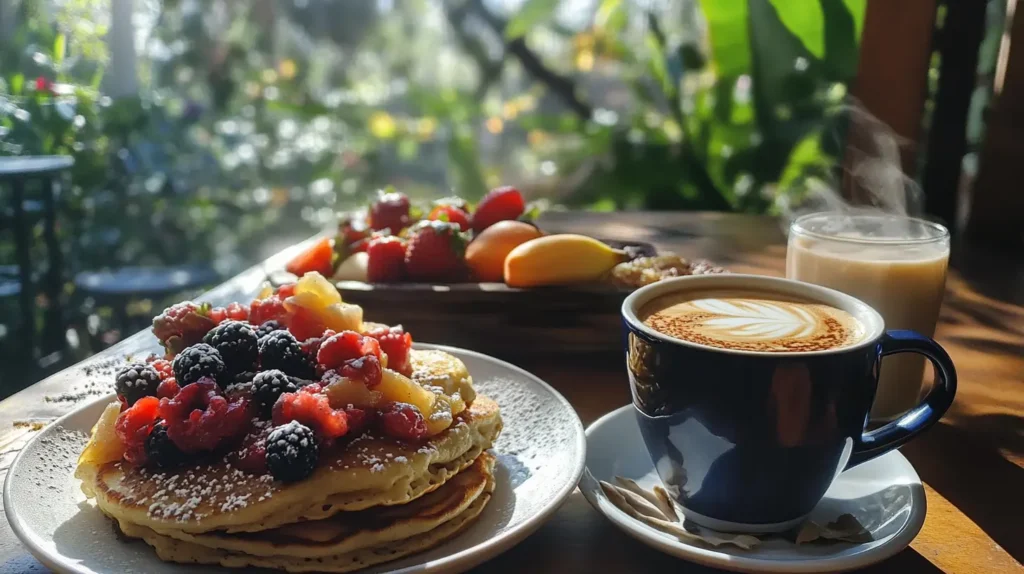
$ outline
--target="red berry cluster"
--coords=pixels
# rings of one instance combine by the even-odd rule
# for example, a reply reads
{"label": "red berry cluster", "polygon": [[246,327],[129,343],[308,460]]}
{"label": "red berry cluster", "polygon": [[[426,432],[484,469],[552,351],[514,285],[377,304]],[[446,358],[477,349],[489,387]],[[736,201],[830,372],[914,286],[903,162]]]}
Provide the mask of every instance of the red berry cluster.
{"label": "red berry cluster", "polygon": [[[400,327],[381,327],[365,335],[352,331],[335,332],[307,322],[297,334],[295,327],[302,319],[284,308],[283,301],[294,293],[294,285],[286,285],[247,306],[235,303],[218,308],[187,302],[170,307],[154,320],[154,332],[168,351],[164,357],[151,356],[145,363],[159,376],[159,386],[137,363],[123,369],[124,389],[143,389],[143,396],[131,404],[122,396],[122,409],[114,430],[125,446],[125,459],[132,464],[168,468],[192,457],[221,454],[236,467],[254,473],[271,472],[277,479],[294,481],[296,474],[292,461],[314,466],[318,453],[343,437],[375,427],[386,434],[404,440],[422,439],[427,433],[424,417],[413,405],[392,402],[379,409],[361,409],[348,405],[332,408],[325,387],[340,377],[359,382],[371,389],[381,385],[385,360],[390,368],[408,375],[412,372],[409,359],[412,337]],[[316,439],[309,452],[268,451],[269,435],[275,431],[297,437],[304,433]],[[238,349],[255,347],[254,363],[237,364]],[[219,355],[222,349],[226,357],[236,357],[229,370]],[[314,372],[313,365],[320,380],[305,380]],[[182,386],[178,380],[195,381]],[[303,467],[302,473],[314,471]]]}

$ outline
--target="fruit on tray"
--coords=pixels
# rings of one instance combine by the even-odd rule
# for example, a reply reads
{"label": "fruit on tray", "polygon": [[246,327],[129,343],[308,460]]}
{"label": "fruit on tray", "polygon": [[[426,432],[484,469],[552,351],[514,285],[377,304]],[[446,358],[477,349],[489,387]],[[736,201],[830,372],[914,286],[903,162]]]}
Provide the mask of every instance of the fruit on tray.
{"label": "fruit on tray", "polygon": [[537,227],[527,223],[509,220],[499,222],[491,226],[476,236],[466,249],[466,262],[473,275],[478,281],[495,282],[503,282],[505,260],[507,256],[514,248],[523,243],[544,235]]}
{"label": "fruit on tray", "polygon": [[301,253],[289,262],[286,266],[286,270],[291,273],[301,276],[306,273],[314,271],[326,276],[330,276],[333,271],[333,262],[335,255],[333,248],[333,241],[329,238],[323,238]]}
{"label": "fruit on tray", "polygon": [[490,191],[482,198],[472,216],[472,228],[475,233],[479,233],[496,223],[500,221],[517,219],[525,212],[525,205],[522,195],[515,187],[505,186]]}
{"label": "fruit on tray", "polygon": [[598,281],[617,265],[628,258],[627,254],[593,238],[575,234],[556,234],[533,239],[515,247],[505,259],[504,276],[506,284],[513,287],[529,287],[590,282]]}
{"label": "fruit on tray", "polygon": [[467,238],[457,225],[442,221],[427,221],[417,224],[411,231],[405,254],[405,272],[412,281],[439,282],[456,282],[464,280],[467,274],[465,262],[465,253]]}
{"label": "fruit on tray", "polygon": [[[504,282],[511,287],[523,288],[599,282],[614,288],[631,288],[666,277],[703,272],[697,267],[669,253],[647,258],[638,248],[616,249],[594,238],[574,234],[546,235],[530,221],[539,209],[526,204],[522,194],[512,186],[491,189],[475,206],[458,197],[443,198],[426,205],[415,203],[399,191],[380,192],[363,215],[354,212],[340,221],[336,237],[317,239],[287,264],[286,269],[301,278],[312,272],[339,281],[382,283],[416,282],[421,283]],[[164,345],[172,352],[189,343],[193,330],[204,333],[224,315],[237,320],[247,319],[254,324],[287,317],[292,330],[312,338],[325,327],[336,330],[357,329],[362,316],[341,302],[327,297],[329,281],[319,278],[315,292],[309,294],[302,280],[293,292],[265,294],[246,309],[240,307],[237,318],[229,309],[178,309],[169,314],[161,332],[177,336]]]}

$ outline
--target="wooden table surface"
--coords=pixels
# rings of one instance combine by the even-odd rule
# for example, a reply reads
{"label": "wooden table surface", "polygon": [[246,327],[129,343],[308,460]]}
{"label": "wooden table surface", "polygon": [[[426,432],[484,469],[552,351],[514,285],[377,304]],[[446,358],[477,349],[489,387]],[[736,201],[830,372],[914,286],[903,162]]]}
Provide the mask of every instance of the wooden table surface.
{"label": "wooden table surface", "polygon": [[[940,423],[901,449],[925,481],[928,509],[924,528],[908,549],[864,572],[1019,572],[1024,554],[1024,259],[1014,259],[955,244],[945,300],[936,337],[954,359],[961,380],[956,401]],[[781,276],[784,272],[785,243],[780,224],[771,218],[730,214],[626,213],[609,214],[549,213],[540,221],[545,230],[580,232],[604,237],[647,242],[685,256],[709,258],[735,271]],[[624,535],[604,519],[576,492],[548,523],[518,546],[476,570],[480,572],[707,572],[712,571],[658,553]],[[156,346],[152,335],[144,331],[80,365],[71,368],[0,402],[0,468],[4,474],[17,450],[34,433],[31,421],[44,422],[75,407],[68,395],[92,392],[91,382],[108,385],[110,381],[89,376],[87,367],[126,354],[148,354]],[[604,357],[554,358],[520,357],[516,362],[558,388],[574,406],[585,425],[630,400],[620,354]],[[289,254],[285,252],[207,293],[203,298],[218,304],[251,299],[268,270],[281,267]],[[0,529],[0,573],[46,571],[26,552],[4,521]]]}

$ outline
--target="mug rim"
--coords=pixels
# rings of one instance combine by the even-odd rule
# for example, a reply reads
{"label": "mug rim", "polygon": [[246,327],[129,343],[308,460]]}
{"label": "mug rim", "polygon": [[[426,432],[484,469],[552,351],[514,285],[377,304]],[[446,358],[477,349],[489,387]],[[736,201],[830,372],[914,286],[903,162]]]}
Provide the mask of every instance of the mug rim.
{"label": "mug rim", "polygon": [[[770,357],[775,358],[823,356],[852,351],[875,345],[885,331],[884,320],[878,311],[857,298],[830,288],[794,280],[761,275],[724,273],[720,274],[694,275],[666,279],[641,287],[626,297],[621,306],[621,315],[631,328],[647,336],[664,342],[707,351],[744,356]],[[862,341],[853,345],[815,351],[753,351],[710,346],[672,337],[657,331],[643,323],[637,316],[641,307],[655,298],[673,292],[699,288],[694,284],[707,283],[724,288],[758,289],[750,283],[769,286],[769,290],[808,299],[836,307],[850,313],[864,324],[868,332]]]}

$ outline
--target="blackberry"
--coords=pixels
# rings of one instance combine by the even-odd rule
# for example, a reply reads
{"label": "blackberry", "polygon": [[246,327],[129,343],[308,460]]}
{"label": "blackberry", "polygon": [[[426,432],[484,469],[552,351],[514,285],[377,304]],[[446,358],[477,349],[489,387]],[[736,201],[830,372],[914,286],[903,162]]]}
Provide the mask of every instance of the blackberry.
{"label": "blackberry", "polygon": [[286,329],[276,320],[268,320],[254,329],[258,339],[261,339],[272,332]]}
{"label": "blackberry", "polygon": [[145,441],[144,445],[147,461],[150,465],[163,469],[176,467],[185,461],[186,456],[171,439],[167,433],[167,427],[165,423],[161,422],[155,425]]}
{"label": "blackberry", "polygon": [[149,364],[139,363],[131,363],[119,370],[115,379],[115,392],[124,398],[129,406],[133,405],[137,400],[147,396],[156,396],[161,380],[159,372]]}
{"label": "blackberry", "polygon": [[315,366],[312,361],[302,350],[301,346],[292,334],[287,331],[275,331],[261,338],[259,345],[259,352],[261,368],[265,370],[277,369],[287,374],[306,379],[311,379],[315,373]]}
{"label": "blackberry", "polygon": [[185,349],[173,359],[172,366],[176,380],[182,388],[197,381],[203,377],[208,377],[216,381],[221,385],[225,384],[227,378],[225,374],[226,369],[223,359],[217,349],[205,343],[199,343]]}
{"label": "blackberry", "polygon": [[293,420],[274,429],[268,436],[266,440],[266,464],[274,478],[286,482],[292,482],[304,479],[312,474],[317,465],[319,448],[312,430],[298,422]]}
{"label": "blackberry", "polygon": [[257,373],[256,371],[247,370],[238,373],[232,378],[232,383],[236,385],[241,385],[251,383],[254,379]]}
{"label": "blackberry", "polygon": [[269,412],[281,394],[288,392],[296,392],[299,388],[296,380],[277,369],[259,372],[252,381],[252,392],[253,400],[263,408],[265,412]]}
{"label": "blackberry", "polygon": [[245,322],[230,320],[221,323],[204,336],[203,342],[217,349],[224,361],[227,373],[231,375],[248,370],[254,370],[258,357],[258,338],[252,327]]}

